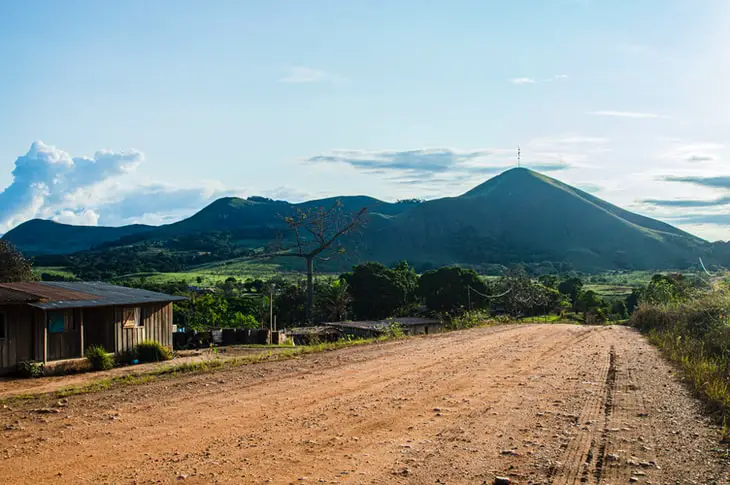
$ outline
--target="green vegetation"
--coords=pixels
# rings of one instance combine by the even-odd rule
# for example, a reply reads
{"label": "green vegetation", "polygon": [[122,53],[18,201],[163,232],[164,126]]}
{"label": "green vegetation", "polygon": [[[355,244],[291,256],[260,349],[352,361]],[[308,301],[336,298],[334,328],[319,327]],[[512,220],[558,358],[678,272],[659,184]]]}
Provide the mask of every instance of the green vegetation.
{"label": "green vegetation", "polygon": [[17,376],[25,378],[35,378],[42,377],[44,373],[44,364],[33,360],[29,360],[17,363]]}
{"label": "green vegetation", "polygon": [[[419,273],[453,264],[474,269],[483,274],[499,275],[512,264],[524,264],[532,276],[577,270],[586,272],[613,271],[612,280],[587,280],[585,284],[633,287],[647,282],[630,280],[624,271],[691,267],[700,255],[710,267],[730,263],[730,244],[707,242],[659,221],[633,214],[558,181],[526,169],[511,169],[460,196],[428,201],[408,201],[391,204],[367,197],[345,197],[295,204],[256,197],[246,199],[222,198],[187,219],[162,227],[130,226],[123,228],[82,228],[41,221],[29,221],[4,236],[29,255],[37,255],[37,266],[64,267],[81,279],[142,278],[147,272],[156,284],[194,272],[213,283],[229,276],[267,278],[266,271],[303,271],[306,262],[290,257],[267,261],[261,257],[293,250],[298,245],[287,221],[297,221],[297,214],[316,214],[337,203],[345,220],[367,207],[367,224],[316,256],[316,272],[339,273],[363,261],[378,261],[389,267],[404,259]],[[588,288],[603,296],[604,288]]]}
{"label": "green vegetation", "polygon": [[134,352],[139,361],[143,363],[167,361],[172,359],[172,352],[166,347],[162,346],[159,342],[153,341],[143,341],[135,347]]}
{"label": "green vegetation", "polygon": [[114,355],[108,353],[102,346],[91,346],[86,350],[85,355],[92,369],[97,371],[104,370],[108,370],[114,367],[115,363]]}
{"label": "green vegetation", "polygon": [[23,256],[12,244],[7,241],[0,239],[0,283],[16,282],[31,281],[35,279],[32,269],[31,263],[23,257]]}
{"label": "green vegetation", "polygon": [[388,268],[381,264],[372,262],[361,264],[354,267],[352,272],[344,274],[342,278],[349,284],[349,291],[352,298],[352,311],[356,319],[380,319],[392,316],[403,316],[411,313],[417,301],[416,290],[419,279],[414,270],[404,262],[397,264],[392,268]]}
{"label": "green vegetation", "polygon": [[691,388],[725,423],[730,417],[730,325],[727,318],[730,313],[730,294],[725,290],[709,290],[691,285],[683,278],[657,275],[641,293],[638,309],[631,316],[631,324],[646,334],[651,342],[659,347],[669,359],[678,365]]}

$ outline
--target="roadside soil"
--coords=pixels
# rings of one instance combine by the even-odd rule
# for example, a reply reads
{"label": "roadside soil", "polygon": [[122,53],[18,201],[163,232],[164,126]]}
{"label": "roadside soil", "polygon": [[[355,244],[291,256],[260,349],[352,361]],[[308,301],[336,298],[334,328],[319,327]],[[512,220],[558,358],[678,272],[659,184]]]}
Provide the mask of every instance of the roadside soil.
{"label": "roadside soil", "polygon": [[239,357],[278,352],[289,348],[283,347],[264,347],[229,346],[218,348],[216,352],[209,349],[178,351],[174,359],[169,361],[117,367],[107,371],[89,372],[83,372],[71,375],[50,376],[33,379],[29,379],[10,377],[0,377],[0,400],[12,397],[53,392],[72,387],[79,387],[110,378],[122,377],[131,374],[144,374],[162,370],[182,364],[216,360],[229,360]]}
{"label": "roadside soil", "polygon": [[510,477],[512,484],[730,484],[730,463],[717,426],[713,426],[658,352],[633,330],[622,327],[587,327],[554,324],[502,326],[414,338],[217,371],[213,373],[172,378],[59,400],[47,396],[36,399],[11,401],[0,412],[0,482],[10,484],[137,484],[156,483],[204,484],[213,483],[491,484],[496,476]]}

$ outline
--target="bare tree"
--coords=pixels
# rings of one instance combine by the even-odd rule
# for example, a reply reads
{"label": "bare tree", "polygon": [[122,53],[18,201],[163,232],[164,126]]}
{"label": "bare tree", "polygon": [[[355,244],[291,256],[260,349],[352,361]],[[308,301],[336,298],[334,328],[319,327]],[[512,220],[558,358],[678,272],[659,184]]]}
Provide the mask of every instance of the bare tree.
{"label": "bare tree", "polygon": [[[314,303],[314,288],[313,279],[315,259],[322,258],[324,253],[332,249],[340,238],[355,231],[364,225],[368,209],[363,207],[358,212],[346,214],[342,211],[342,201],[338,200],[328,208],[322,207],[303,209],[297,207],[294,215],[284,217],[284,221],[293,234],[293,247],[282,249],[268,256],[300,257],[306,261],[307,285],[306,320],[311,323]],[[345,250],[340,248],[340,254]]]}

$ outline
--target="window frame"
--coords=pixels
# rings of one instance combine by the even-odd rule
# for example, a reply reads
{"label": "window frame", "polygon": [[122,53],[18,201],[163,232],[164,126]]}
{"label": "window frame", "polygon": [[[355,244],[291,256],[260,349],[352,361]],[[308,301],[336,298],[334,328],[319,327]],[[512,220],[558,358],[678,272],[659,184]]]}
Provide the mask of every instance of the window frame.
{"label": "window frame", "polygon": [[[69,331],[68,326],[68,316],[66,310],[53,310],[46,313],[46,329],[49,334],[60,334],[65,333]],[[59,314],[63,316],[63,330],[59,331],[51,331],[51,315],[55,314]]]}
{"label": "window frame", "polygon": [[[130,329],[143,327],[143,321],[141,317],[141,308],[137,306],[138,307],[133,307],[122,307],[122,328],[126,329]],[[129,324],[129,319],[127,318],[128,312],[132,312],[130,311],[134,311],[134,324]]]}

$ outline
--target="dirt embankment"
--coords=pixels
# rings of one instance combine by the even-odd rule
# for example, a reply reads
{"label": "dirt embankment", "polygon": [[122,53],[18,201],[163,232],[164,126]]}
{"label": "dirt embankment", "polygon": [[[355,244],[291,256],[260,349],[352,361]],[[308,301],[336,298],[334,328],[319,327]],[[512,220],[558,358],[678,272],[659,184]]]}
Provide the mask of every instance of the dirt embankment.
{"label": "dirt embankment", "polygon": [[399,341],[159,382],[56,400],[17,402],[0,411],[0,475],[3,483],[187,483],[279,483],[474,484],[491,483],[496,475],[511,477],[513,483],[532,484],[708,483],[730,484],[730,463],[719,445],[719,430],[702,417],[697,405],[673,375],[672,370],[639,335],[627,328],[523,325],[495,327]]}

